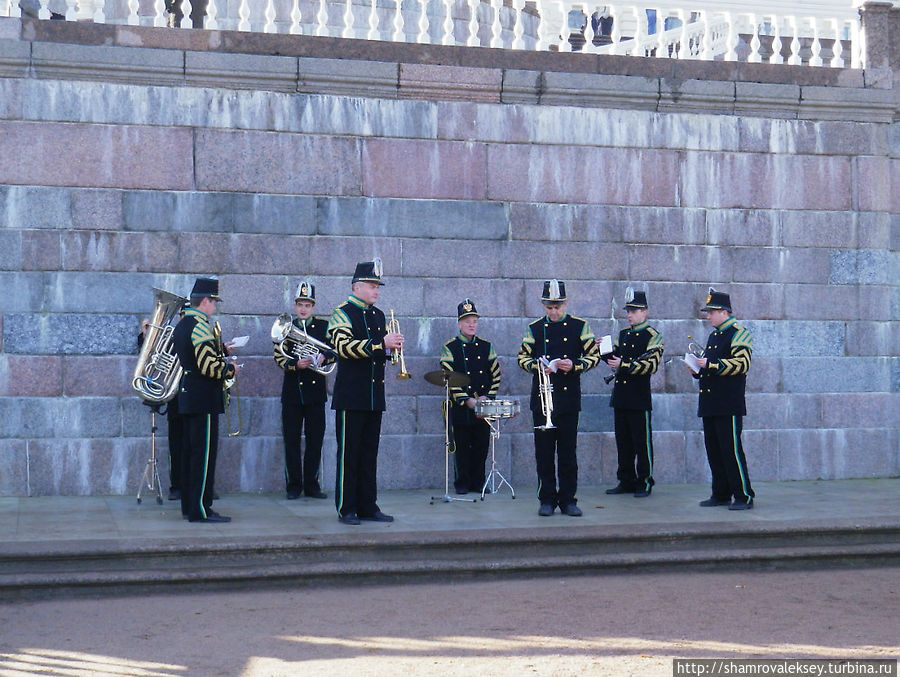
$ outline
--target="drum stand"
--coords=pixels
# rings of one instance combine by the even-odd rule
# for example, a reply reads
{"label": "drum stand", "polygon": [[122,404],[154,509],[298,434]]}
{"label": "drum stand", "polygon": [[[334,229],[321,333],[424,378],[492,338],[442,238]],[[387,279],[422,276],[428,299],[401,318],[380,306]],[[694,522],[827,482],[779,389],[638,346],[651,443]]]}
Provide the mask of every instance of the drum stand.
{"label": "drum stand", "polygon": [[[444,377],[443,381],[445,390],[445,481],[445,492],[443,496],[437,497],[433,496],[429,499],[432,506],[436,500],[446,503],[455,501],[464,502],[476,502],[476,499],[472,499],[462,498],[450,495],[449,486],[450,428],[451,405],[450,392],[450,381],[449,377]],[[449,374],[453,372],[446,372]]]}
{"label": "drum stand", "polygon": [[[489,424],[491,432],[491,468],[481,493],[481,500],[483,501],[486,493],[494,494],[498,492],[504,484],[510,488],[512,500],[516,498],[515,492],[513,487],[497,468],[495,453],[495,442],[500,437],[499,422],[499,417],[490,416],[483,419]],[[499,477],[500,482],[496,483]]]}
{"label": "drum stand", "polygon": [[157,431],[156,416],[160,411],[162,404],[145,401],[142,403],[151,408],[151,454],[146,464],[141,482],[136,499],[139,505],[142,501],[142,493],[146,488],[150,493],[155,491],[157,504],[162,505],[163,503],[161,484],[158,471],[158,467],[156,451],[156,435]]}

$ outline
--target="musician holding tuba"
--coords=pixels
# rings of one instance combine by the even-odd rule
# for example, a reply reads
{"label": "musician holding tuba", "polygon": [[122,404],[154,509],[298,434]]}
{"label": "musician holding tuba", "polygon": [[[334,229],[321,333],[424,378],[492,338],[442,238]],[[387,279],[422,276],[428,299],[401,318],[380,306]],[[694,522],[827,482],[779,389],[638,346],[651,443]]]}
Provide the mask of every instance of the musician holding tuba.
{"label": "musician holding tuba", "polygon": [[636,498],[649,497],[654,484],[651,412],[652,408],[650,378],[658,370],[664,348],[661,334],[646,321],[649,313],[646,291],[636,291],[628,287],[625,306],[629,327],[621,330],[613,346],[613,353],[601,357],[613,369],[614,385],[610,405],[614,410],[615,432],[618,459],[617,486],[607,490],[606,494],[619,494],[632,493]]}
{"label": "musician holding tuba", "polygon": [[[538,480],[539,516],[551,516],[558,506],[563,514],[575,517],[583,515],[575,496],[577,488],[577,462],[576,453],[578,424],[581,405],[581,374],[596,366],[600,359],[594,336],[587,321],[567,314],[567,300],[564,282],[553,279],[544,282],[541,299],[546,316],[529,324],[518,355],[518,366],[533,375],[530,404],[534,419],[534,438]],[[556,465],[558,461],[558,485]]]}
{"label": "musician holding tuba", "polygon": [[337,356],[337,373],[334,385],[332,407],[336,414],[337,460],[335,502],[340,523],[357,526],[362,521],[393,522],[393,517],[382,512],[377,504],[376,472],[382,416],[385,409],[385,363],[393,352],[402,350],[404,338],[398,331],[388,332],[384,313],[375,306],[383,284],[381,259],[357,263],[352,282],[352,292],[348,300],[333,311],[328,326],[327,337]]}
{"label": "musician holding tuba", "polygon": [[214,479],[218,444],[219,414],[224,413],[224,383],[226,379],[234,377],[239,367],[226,361],[227,343],[224,350],[220,347],[210,321],[220,302],[218,278],[197,278],[190,295],[190,306],[174,330],[173,339],[174,348],[184,370],[178,395],[178,409],[184,420],[186,435],[186,458],[182,466],[182,513],[191,522],[229,522],[231,518],[219,514],[212,509]]}
{"label": "musician holding tuba", "polygon": [[[327,365],[333,365],[336,357],[326,344],[327,322],[313,316],[316,305],[315,287],[310,281],[303,281],[298,285],[293,308],[297,317],[280,316],[273,325],[272,334],[275,362],[284,372],[281,400],[282,408],[282,423],[285,457],[286,496],[288,500],[298,499],[302,494],[312,498],[323,499],[327,497],[320,487],[320,467],[322,446],[326,427],[325,416]],[[301,454],[301,438],[305,430],[305,454]]]}

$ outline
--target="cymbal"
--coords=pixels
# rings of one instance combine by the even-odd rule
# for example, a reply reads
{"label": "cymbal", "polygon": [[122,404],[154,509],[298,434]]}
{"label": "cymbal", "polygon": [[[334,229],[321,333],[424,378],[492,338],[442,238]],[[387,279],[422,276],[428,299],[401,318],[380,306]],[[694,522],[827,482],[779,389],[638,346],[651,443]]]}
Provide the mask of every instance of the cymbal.
{"label": "cymbal", "polygon": [[470,378],[466,375],[459,372],[442,370],[438,370],[429,372],[424,375],[425,380],[432,384],[443,387],[447,384],[452,387],[464,387],[469,384]]}

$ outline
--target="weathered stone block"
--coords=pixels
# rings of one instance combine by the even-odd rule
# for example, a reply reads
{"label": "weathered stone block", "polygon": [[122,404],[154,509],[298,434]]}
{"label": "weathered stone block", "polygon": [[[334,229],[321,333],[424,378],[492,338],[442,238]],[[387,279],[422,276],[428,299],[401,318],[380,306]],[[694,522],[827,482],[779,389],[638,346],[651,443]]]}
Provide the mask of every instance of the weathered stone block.
{"label": "weathered stone block", "polygon": [[62,357],[61,380],[64,394],[68,397],[89,397],[110,396],[129,397],[138,395],[131,386],[134,371],[137,365],[137,356],[120,357],[116,356],[73,356]]}
{"label": "weathered stone block", "polygon": [[[544,280],[555,278],[568,282],[576,280],[593,281],[597,271],[602,271],[602,277],[611,280],[627,279],[626,272],[629,260],[628,248],[621,244],[512,241],[502,250],[501,275],[508,278],[523,278],[523,264],[527,262],[527,279]],[[587,295],[578,291],[579,284],[567,284],[567,294],[574,299],[587,299]],[[526,299],[539,300],[541,291],[530,292],[526,286]],[[605,300],[602,306],[605,313]]]}
{"label": "weathered stone block", "polygon": [[91,80],[133,82],[137,80],[151,85],[177,85],[184,82],[184,54],[177,51],[98,45],[86,45],[36,41],[32,43],[32,67],[37,78]]}
{"label": "weathered stone block", "polygon": [[770,210],[746,210],[710,209],[705,211],[706,243],[717,245],[776,246],[781,242],[782,225],[781,212]]}
{"label": "weathered stone block", "polygon": [[82,439],[51,439],[31,441],[29,445],[29,471],[31,494],[36,496],[51,495],[63,496],[103,494],[122,495],[138,488],[146,461],[145,444],[140,440]]}
{"label": "weathered stone block", "polygon": [[732,260],[732,249],[696,246],[661,246],[646,245],[630,248],[628,278],[635,280],[651,279],[656,280],[681,281],[688,280],[702,282],[727,279],[731,278]]}
{"label": "weathered stone block", "polygon": [[853,213],[846,212],[787,211],[781,212],[782,232],[781,244],[786,247],[851,247],[855,245],[857,229]]}
{"label": "weathered stone block", "polygon": [[900,420],[900,397],[894,392],[874,393],[856,392],[858,393],[825,394],[821,396],[823,426],[829,428],[884,428],[888,422]]}
{"label": "weathered stone block", "polygon": [[[622,222],[626,220],[620,216],[620,211],[615,208],[601,205],[571,205],[515,202],[509,205],[509,231],[513,239],[526,241],[543,240],[571,242],[578,241],[601,242],[620,242],[625,228]],[[629,227],[639,219],[627,219]]]}
{"label": "weathered stone block", "polygon": [[447,281],[440,279],[424,279],[424,305],[423,310],[426,317],[447,317],[453,320],[451,332],[447,338],[452,338],[456,332],[456,305],[466,298],[472,300],[481,316],[479,334],[494,324],[494,319],[500,317],[520,317],[524,310],[524,289],[522,280],[492,279],[479,279],[468,276],[453,283],[452,292],[455,296],[448,297]]}
{"label": "weathered stone block", "polygon": [[0,76],[5,77],[25,78],[27,75],[31,55],[32,43],[10,39],[3,38],[2,31],[0,27]]}
{"label": "weathered stone block", "polygon": [[396,98],[398,94],[398,76],[399,64],[388,62],[311,58],[300,57],[299,62],[299,78],[298,91],[313,94],[331,94],[340,96],[363,97]]}
{"label": "weathered stone block", "polygon": [[85,231],[78,230],[62,233],[62,269],[69,271],[91,271],[164,272],[169,271],[180,264],[178,243],[175,235],[167,233],[131,233],[100,231]]}
{"label": "weathered stone block", "polygon": [[16,439],[12,440],[4,439],[0,441],[0,496],[28,496],[28,468],[27,445],[26,441]]}
{"label": "weathered stone block", "polygon": [[753,337],[753,360],[755,365],[757,356],[775,356],[784,358],[798,356],[810,357],[821,356],[842,357],[845,353],[845,323],[833,321],[820,321],[796,320],[789,322],[754,320],[740,321],[750,330]]}
{"label": "weathered stone block", "polygon": [[[711,483],[711,478],[704,444],[702,431],[685,432],[685,463],[686,475],[684,481],[688,483],[704,483],[708,485]],[[703,500],[708,495],[700,495],[697,500]]]}
{"label": "weathered stone block", "polygon": [[95,437],[119,437],[122,429],[120,399],[112,397],[77,398],[8,397],[0,399],[0,438],[64,438]]}
{"label": "weathered stone block", "polygon": [[736,247],[730,250],[733,258],[733,278],[734,282],[807,283],[823,283],[829,280],[831,266],[828,251],[819,249],[792,249],[768,247]]}
{"label": "weathered stone block", "polygon": [[67,313],[63,314],[9,313],[4,317],[4,349],[7,353],[31,355],[84,354],[102,355],[109,354],[130,354],[134,352],[137,329],[134,315],[102,315]]}
{"label": "weathered stone block", "polygon": [[820,393],[890,392],[891,388],[891,358],[859,358],[847,357],[841,360],[841,369],[834,369],[834,358],[801,357],[793,360],[793,369],[785,369],[783,377],[783,392],[794,393],[799,392]]}
{"label": "weathered stone block", "polygon": [[416,98],[457,101],[472,101],[490,103],[499,103],[502,85],[502,70],[490,68],[475,68],[441,65],[405,63],[401,62],[399,72],[399,86],[398,95],[402,98]]}
{"label": "weathered stone block", "polygon": [[858,209],[862,211],[889,211],[892,207],[893,170],[900,167],[900,162],[896,162],[886,157],[855,157],[857,180],[856,184]]}
{"label": "weathered stone block", "polygon": [[[248,438],[239,437],[221,440],[220,451],[215,482],[221,492],[267,492],[284,490],[284,452],[280,437],[258,437]],[[330,492],[326,483],[323,488]]]}
{"label": "weathered stone block", "polygon": [[73,224],[70,209],[70,195],[67,189],[20,186],[0,186],[0,227],[28,229],[58,229],[71,228]]}
{"label": "weathered stone block", "polygon": [[0,286],[5,291],[0,296],[0,311],[5,313],[18,312],[29,312],[35,308],[41,308],[44,302],[44,281],[42,273],[0,272]]}
{"label": "weathered stone block", "polygon": [[353,235],[370,235],[439,238],[458,238],[468,240],[495,239],[506,239],[509,230],[505,208],[503,204],[468,201],[375,199],[371,198],[349,198],[337,199],[319,198],[317,213],[317,230],[319,234],[348,236]]}
{"label": "weathered stone block", "polygon": [[732,299],[740,299],[740,305],[735,307],[735,312],[739,312],[742,318],[767,319],[780,319],[784,317],[784,289],[782,285],[759,283],[761,284],[734,284],[730,286]]}
{"label": "weathered stone block", "polygon": [[737,115],[757,116],[796,119],[800,104],[800,89],[799,85],[783,84],[772,84],[756,82],[735,82],[733,111]]}
{"label": "weathered stone block", "polygon": [[348,138],[241,131],[201,130],[196,133],[194,146],[196,185],[199,190],[257,192],[291,194],[360,195],[362,185],[359,142]]}
{"label": "weathered stone block", "polygon": [[243,89],[285,91],[289,92],[297,90],[298,74],[297,58],[265,55],[186,51],[184,55],[184,79],[187,86],[238,88]]}
{"label": "weathered stone block", "polygon": [[[412,239],[404,242],[402,271],[405,277],[434,276],[445,276],[453,278],[456,274],[452,267],[436,266],[436,262],[454,260],[459,254],[459,243],[454,240],[434,240]],[[466,266],[467,276],[471,278],[504,278],[502,267],[504,259],[511,248],[507,243],[496,241],[482,241],[477,248],[470,248],[466,253]]]}
{"label": "weathered stone block", "polygon": [[657,110],[662,112],[732,114],[734,111],[736,94],[735,89],[735,83],[727,81],[705,80],[685,80],[664,78],[659,81],[659,100]]}
{"label": "weathered stone block", "polygon": [[701,429],[702,425],[701,421],[697,416],[698,397],[695,391],[691,393],[655,395],[653,399],[653,427],[655,431],[674,431],[697,430]]}
{"label": "weathered stone block", "polygon": [[820,429],[806,430],[782,431],[778,433],[779,445],[778,471],[780,479],[833,479],[841,477],[868,477],[896,473],[897,463],[895,443],[892,450],[892,431],[881,429],[858,429],[854,430]]}
{"label": "weathered stone block", "polygon": [[55,356],[40,356],[0,355],[0,397],[59,397],[62,393],[62,374],[60,358]]}
{"label": "weathered stone block", "polygon": [[71,222],[75,229],[106,230],[116,230],[124,227],[123,210],[123,193],[120,191],[88,190],[72,190],[71,195]]}
{"label": "weathered stone block", "polygon": [[742,434],[742,444],[747,462],[747,471],[752,483],[758,481],[775,481],[778,473],[778,432],[766,430],[749,430],[745,428]]}
{"label": "weathered stone block", "polygon": [[3,79],[0,82],[0,119],[16,120],[23,118],[23,97],[22,95],[23,81],[19,80]]}
{"label": "weathered stone block", "polygon": [[854,244],[862,248],[873,249],[899,249],[891,245],[892,224],[893,216],[885,213],[857,213],[856,218],[856,230],[857,240]]}
{"label": "weathered stone block", "polygon": [[[487,199],[528,202],[575,203],[670,206],[677,204],[678,160],[675,152],[619,148],[598,148],[522,145],[492,145],[487,148]],[[649,174],[639,168],[652,166],[657,169]],[[527,176],[523,176],[521,170],[524,166],[528,168]]]}
{"label": "weathered stone block", "polygon": [[501,101],[505,104],[514,104],[518,103],[529,104],[539,104],[543,88],[544,74],[539,71],[531,71],[512,69],[504,69],[502,73],[502,82]]}
{"label": "weathered stone block", "polygon": [[846,324],[846,354],[852,356],[900,355],[900,326],[896,322],[884,321],[872,322],[859,321]]}
{"label": "weathered stone block", "polygon": [[542,75],[540,94],[540,104],[551,106],[571,106],[604,107],[614,103],[616,108],[655,110],[660,100],[660,81],[653,78],[583,73],[545,71]]}
{"label": "weathered stone block", "polygon": [[20,18],[4,17],[0,19],[0,39],[5,40],[20,40],[22,27]]}
{"label": "weathered stone block", "polygon": [[[439,107],[432,102],[407,100],[397,101],[386,99],[295,95],[289,98],[294,108],[292,115],[285,121],[291,125],[287,129],[306,133],[344,135],[367,137],[427,138],[432,139],[437,137]],[[455,104],[441,104],[441,112],[445,109],[455,110]]]}
{"label": "weathered stone block", "polygon": [[317,199],[308,197],[253,194],[249,195],[235,194],[233,198],[233,228],[236,233],[268,233],[280,235],[312,235],[316,233],[316,221]]}
{"label": "weathered stone block", "polygon": [[837,120],[863,122],[891,122],[893,106],[892,93],[890,89],[805,86],[801,86],[801,98],[799,112],[799,117],[816,120]]}

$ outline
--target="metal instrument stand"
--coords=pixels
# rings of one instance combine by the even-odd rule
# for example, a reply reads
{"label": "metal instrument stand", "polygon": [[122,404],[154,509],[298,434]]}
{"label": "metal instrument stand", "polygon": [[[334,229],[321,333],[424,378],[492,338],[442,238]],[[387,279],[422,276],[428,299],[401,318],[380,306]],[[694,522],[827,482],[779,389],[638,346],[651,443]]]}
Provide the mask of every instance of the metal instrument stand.
{"label": "metal instrument stand", "polygon": [[146,488],[150,493],[155,491],[157,504],[162,505],[163,503],[161,484],[158,471],[158,465],[156,451],[156,435],[157,431],[156,416],[160,411],[162,404],[145,401],[142,403],[151,408],[151,454],[146,464],[141,482],[136,499],[138,504],[142,504],[142,493]]}
{"label": "metal instrument stand", "polygon": [[430,505],[432,505],[438,500],[444,503],[456,501],[463,502],[476,502],[476,499],[461,498],[451,495],[449,491],[449,467],[450,445],[450,437],[449,429],[451,412],[450,405],[450,384],[453,372],[443,372],[440,378],[443,383],[445,391],[445,492],[443,496],[432,496],[430,499]]}
{"label": "metal instrument stand", "polygon": [[[500,418],[495,416],[487,416],[483,419],[489,424],[491,432],[491,468],[481,493],[482,502],[490,484],[490,494],[498,493],[504,484],[510,488],[512,500],[516,498],[515,492],[513,487],[497,468],[495,453],[495,441],[500,437],[499,422]],[[498,477],[500,481],[498,485],[497,480]]]}

